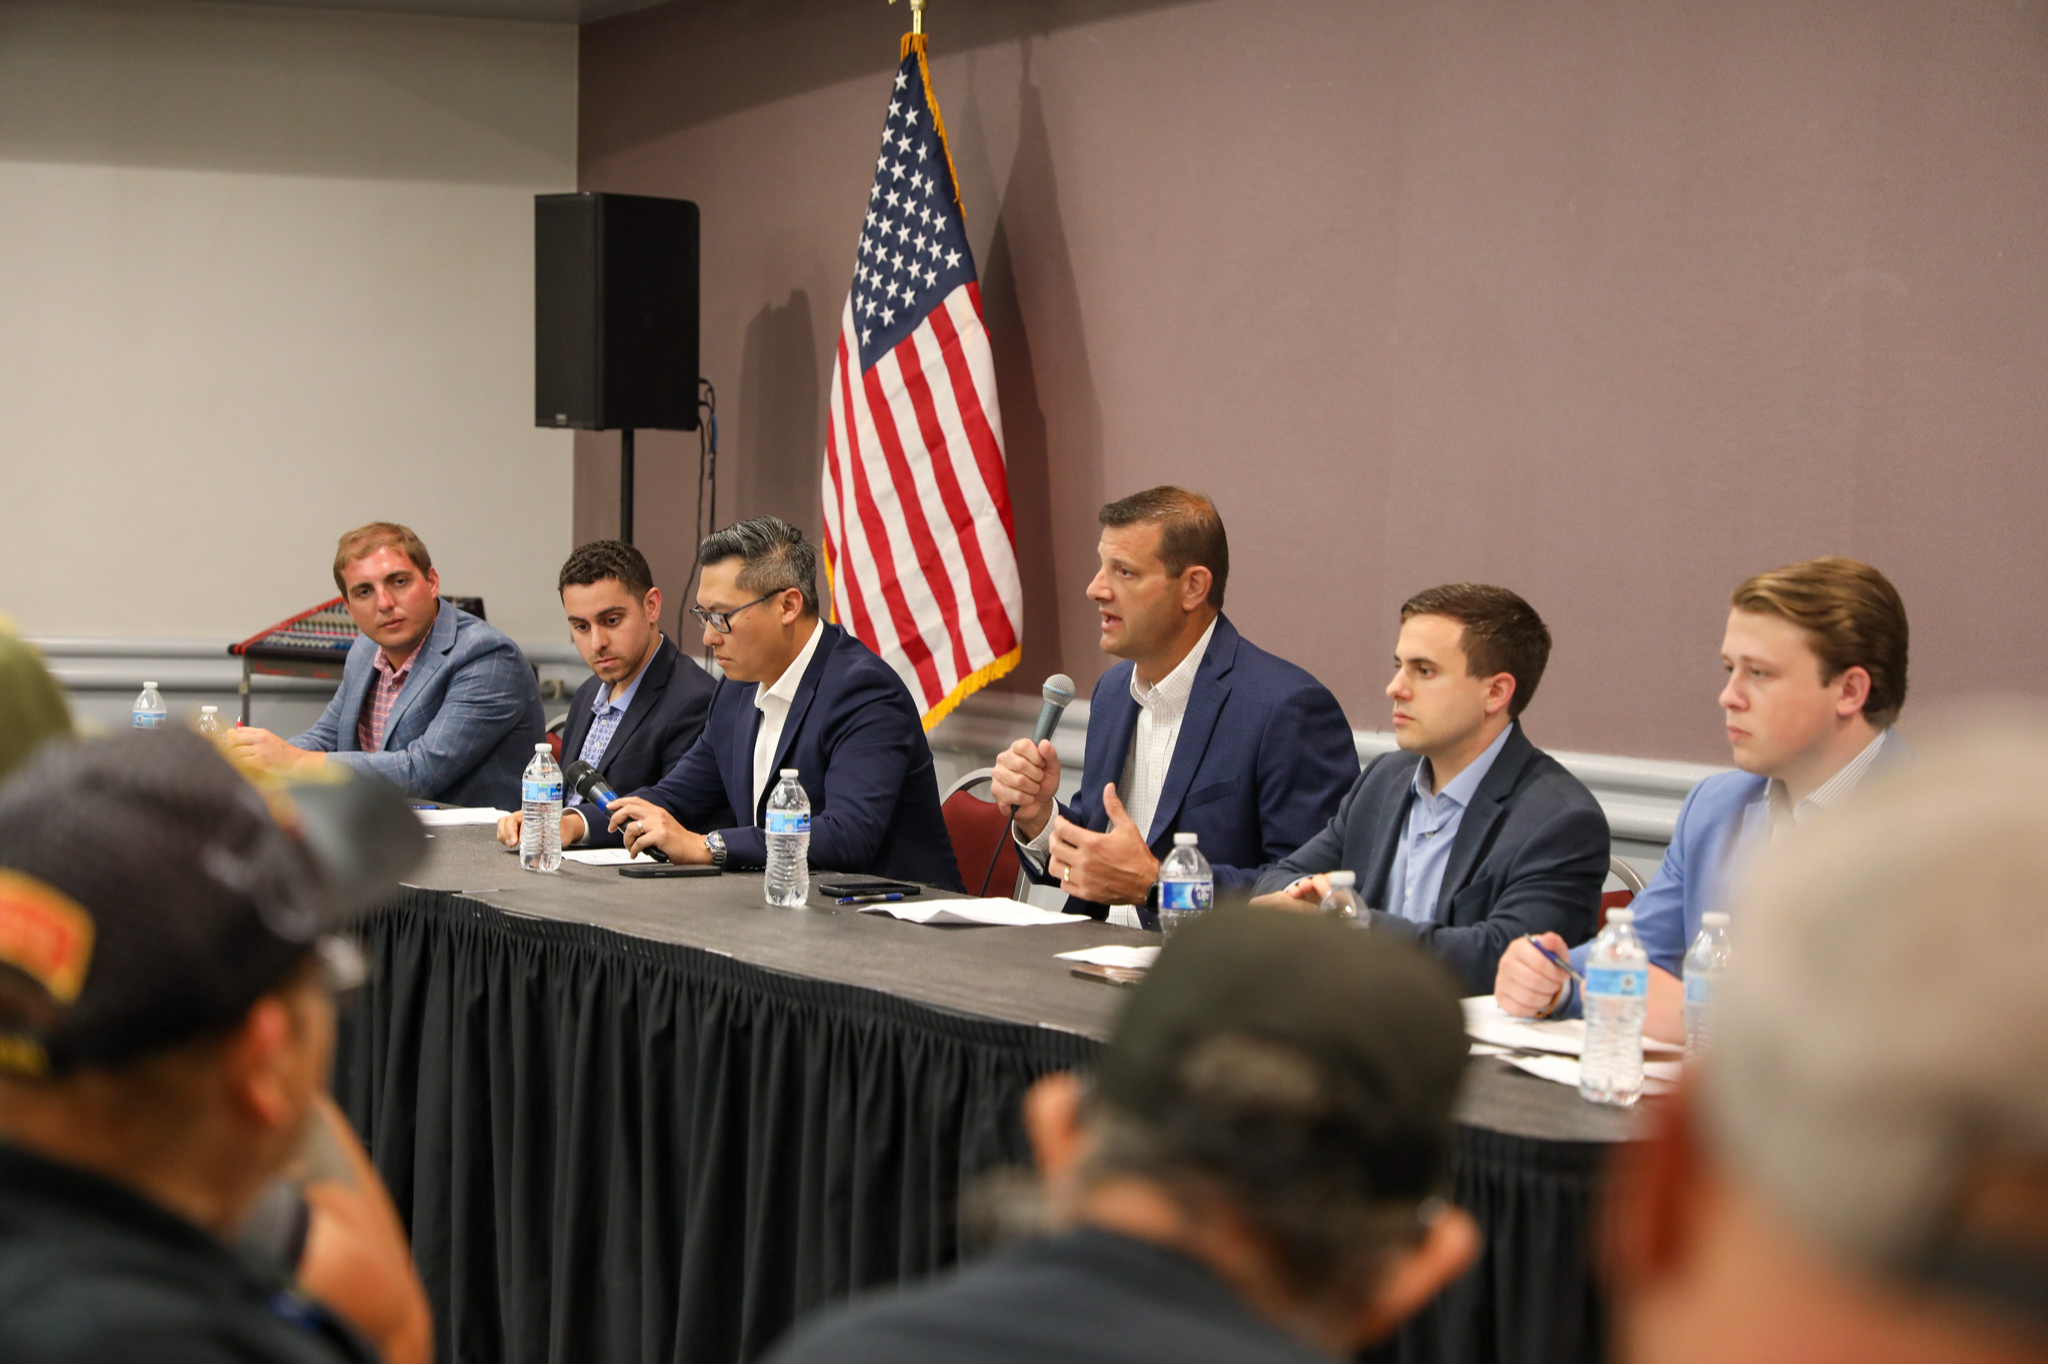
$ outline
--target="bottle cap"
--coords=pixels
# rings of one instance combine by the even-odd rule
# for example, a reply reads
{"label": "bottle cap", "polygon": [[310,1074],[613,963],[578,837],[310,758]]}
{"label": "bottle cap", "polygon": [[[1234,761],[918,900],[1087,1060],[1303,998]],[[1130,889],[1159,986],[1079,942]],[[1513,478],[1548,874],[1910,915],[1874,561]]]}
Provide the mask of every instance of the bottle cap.
{"label": "bottle cap", "polygon": [[146,680],[144,683],[145,690],[155,690],[158,686],[157,681],[150,681]]}
{"label": "bottle cap", "polygon": [[1177,832],[1174,836],[1174,843],[1176,847],[1193,847],[1197,845],[1197,834],[1192,832]]}
{"label": "bottle cap", "polygon": [[1619,907],[1608,911],[1607,920],[1608,925],[1620,924],[1633,926],[1634,911],[1627,907]]}
{"label": "bottle cap", "polygon": [[799,770],[794,768],[788,768],[779,770],[779,776],[784,779],[793,779],[799,777]]}
{"label": "bottle cap", "polygon": [[551,751],[551,744],[545,741],[536,743],[535,748],[536,753],[543,753]]}
{"label": "bottle cap", "polygon": [[200,708],[202,714],[212,713],[217,714],[219,707],[212,705],[205,705]]}
{"label": "bottle cap", "polygon": [[1731,922],[1728,912],[1705,912],[1701,918],[1702,926],[1707,927],[1725,927]]}
{"label": "bottle cap", "polygon": [[1351,888],[1356,886],[1356,875],[1354,871],[1346,870],[1340,870],[1329,873],[1329,881],[1332,888]]}

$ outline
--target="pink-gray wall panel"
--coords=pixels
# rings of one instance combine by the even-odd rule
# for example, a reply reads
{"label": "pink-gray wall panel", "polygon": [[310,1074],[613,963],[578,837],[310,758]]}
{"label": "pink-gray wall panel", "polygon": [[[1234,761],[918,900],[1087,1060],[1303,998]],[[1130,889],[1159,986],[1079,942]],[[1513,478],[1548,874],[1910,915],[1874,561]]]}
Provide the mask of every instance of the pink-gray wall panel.
{"label": "pink-gray wall panel", "polygon": [[[934,82],[952,141],[993,335],[1028,602],[1022,689],[1058,668],[1089,685],[1103,667],[1085,600],[1100,502],[1158,481],[1186,482],[1218,498],[1234,543],[1230,614],[1249,636],[1328,680],[1357,726],[1378,729],[1397,604],[1429,583],[1475,577],[1515,586],[1546,615],[1558,644],[1529,728],[1552,747],[1723,761],[1716,653],[1727,591],[1747,572],[1816,553],[1854,553],[1893,574],[1915,619],[1915,699],[2036,684],[2048,662],[2048,546],[2037,529],[2048,486],[2048,3],[1388,2],[1027,3],[933,0]],[[877,1],[691,2],[587,26],[582,44],[581,186],[694,198],[703,208],[703,362],[723,404],[721,521],[771,510],[814,530],[828,378],[901,17]],[[689,569],[697,438],[645,435],[641,444],[639,536],[666,582]],[[613,530],[615,436],[578,437],[576,534]]]}

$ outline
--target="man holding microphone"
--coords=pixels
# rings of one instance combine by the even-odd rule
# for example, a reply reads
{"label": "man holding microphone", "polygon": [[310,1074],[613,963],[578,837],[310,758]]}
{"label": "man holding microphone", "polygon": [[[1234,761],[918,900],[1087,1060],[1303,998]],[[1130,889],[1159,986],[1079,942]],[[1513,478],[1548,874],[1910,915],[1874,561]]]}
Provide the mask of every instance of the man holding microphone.
{"label": "man holding microphone", "polygon": [[1305,843],[1328,820],[1359,771],[1351,731],[1333,695],[1307,672],[1254,646],[1222,614],[1229,555],[1222,521],[1209,498],[1175,487],[1157,487],[1109,504],[1101,510],[1100,569],[1087,590],[1099,613],[1101,649],[1129,663],[1110,668],[1093,693],[1081,790],[1071,811],[1056,804],[1062,769],[1051,742],[1017,741],[997,759],[992,786],[996,803],[1014,810],[1016,834],[1031,876],[1067,890],[1069,911],[1133,927],[1157,927],[1149,901],[1161,859],[1176,831],[1196,833],[1219,889],[1251,883],[1259,869]]}

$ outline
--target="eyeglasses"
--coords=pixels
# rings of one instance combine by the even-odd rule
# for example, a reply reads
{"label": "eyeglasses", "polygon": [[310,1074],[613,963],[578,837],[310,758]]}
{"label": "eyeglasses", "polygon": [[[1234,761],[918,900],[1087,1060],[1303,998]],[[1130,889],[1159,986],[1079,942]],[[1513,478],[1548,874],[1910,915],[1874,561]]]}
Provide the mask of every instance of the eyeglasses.
{"label": "eyeglasses", "polygon": [[732,628],[732,618],[750,607],[778,596],[788,589],[777,589],[739,606],[726,610],[707,611],[694,606],[688,608],[691,615],[721,635],[729,634]]}

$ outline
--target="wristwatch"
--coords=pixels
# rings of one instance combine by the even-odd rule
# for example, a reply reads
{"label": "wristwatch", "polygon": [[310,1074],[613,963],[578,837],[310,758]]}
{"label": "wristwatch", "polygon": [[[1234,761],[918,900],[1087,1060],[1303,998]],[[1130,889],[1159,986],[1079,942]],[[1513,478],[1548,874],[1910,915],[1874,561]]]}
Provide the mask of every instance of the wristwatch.
{"label": "wristwatch", "polygon": [[722,835],[714,831],[702,836],[705,848],[713,866],[721,870],[725,868],[728,857],[728,850]]}

